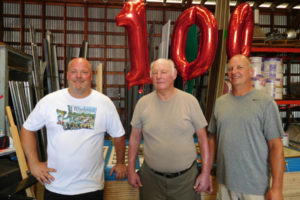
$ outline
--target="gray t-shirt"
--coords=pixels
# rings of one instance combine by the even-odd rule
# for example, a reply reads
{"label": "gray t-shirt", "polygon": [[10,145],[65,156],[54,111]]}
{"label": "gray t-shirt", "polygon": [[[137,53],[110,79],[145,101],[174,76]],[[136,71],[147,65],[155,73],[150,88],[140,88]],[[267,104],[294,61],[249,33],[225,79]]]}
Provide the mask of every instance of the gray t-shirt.
{"label": "gray t-shirt", "polygon": [[282,125],[277,106],[273,99],[260,91],[254,90],[243,96],[235,96],[230,93],[222,96],[217,100],[208,129],[209,133],[217,133],[217,177],[219,182],[226,185],[230,190],[247,194],[251,194],[264,195],[268,188],[269,169],[268,154],[269,156],[268,141],[277,138],[282,137],[283,133]]}
{"label": "gray t-shirt", "polygon": [[196,98],[189,94],[180,90],[176,89],[176,93],[169,101],[161,101],[158,97],[156,91],[155,91],[141,98],[136,105],[131,123],[132,126],[141,130],[144,138],[144,158],[149,167],[160,172],[177,172],[186,169],[191,166],[197,155],[193,135],[195,131],[204,128],[207,124],[207,122]]}

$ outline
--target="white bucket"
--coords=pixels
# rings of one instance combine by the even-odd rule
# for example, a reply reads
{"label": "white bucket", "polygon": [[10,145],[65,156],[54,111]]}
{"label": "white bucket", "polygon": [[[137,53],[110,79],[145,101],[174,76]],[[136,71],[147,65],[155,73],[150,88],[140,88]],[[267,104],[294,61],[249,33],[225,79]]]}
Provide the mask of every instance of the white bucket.
{"label": "white bucket", "polygon": [[285,132],[282,138],[282,140],[283,146],[288,147],[289,145],[289,137],[288,132]]}
{"label": "white bucket", "polygon": [[278,87],[283,87],[283,78],[277,78],[273,81],[275,81],[275,86]]}
{"label": "white bucket", "polygon": [[230,93],[232,91],[232,87],[231,83],[227,80],[224,81],[223,90],[223,94]]}
{"label": "white bucket", "polygon": [[265,92],[269,95],[273,97],[275,99],[282,99],[283,92],[283,88],[284,87],[280,86],[280,81],[277,81],[273,79],[267,79],[266,81]]}
{"label": "white bucket", "polygon": [[282,59],[280,58],[269,58],[264,60],[263,69],[263,74],[266,79],[282,79],[283,77],[283,68]]}
{"label": "white bucket", "polygon": [[253,77],[260,76],[258,75],[263,75],[262,68],[263,70],[263,57],[250,57],[251,64],[254,71]]}
{"label": "white bucket", "polygon": [[261,90],[265,90],[266,81],[262,75],[257,75],[256,77],[252,77],[251,80],[252,86],[256,89]]}

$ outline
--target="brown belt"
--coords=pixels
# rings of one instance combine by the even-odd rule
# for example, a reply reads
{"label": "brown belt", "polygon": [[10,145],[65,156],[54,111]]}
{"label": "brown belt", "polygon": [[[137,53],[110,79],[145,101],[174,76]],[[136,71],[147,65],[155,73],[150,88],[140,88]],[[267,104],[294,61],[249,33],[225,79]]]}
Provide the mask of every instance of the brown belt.
{"label": "brown belt", "polygon": [[179,172],[171,173],[165,173],[156,171],[150,168],[154,173],[162,176],[168,178],[174,178],[179,176],[185,173],[191,169],[196,162],[195,160],[190,167],[186,169]]}

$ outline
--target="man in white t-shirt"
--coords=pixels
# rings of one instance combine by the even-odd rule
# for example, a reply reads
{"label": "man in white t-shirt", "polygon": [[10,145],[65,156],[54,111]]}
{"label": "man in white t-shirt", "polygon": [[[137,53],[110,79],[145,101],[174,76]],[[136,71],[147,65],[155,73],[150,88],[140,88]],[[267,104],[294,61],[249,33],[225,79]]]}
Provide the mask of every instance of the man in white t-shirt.
{"label": "man in white t-shirt", "polygon": [[[127,168],[124,161],[125,147],[124,130],[114,104],[108,97],[96,91],[91,88],[92,80],[92,68],[90,62],[83,58],[76,58],[69,62],[67,76],[69,87],[49,94],[40,100],[23,125],[21,132],[21,141],[32,175],[36,177],[39,182],[45,185],[45,190],[44,199],[49,200],[60,199],[65,200],[70,199],[74,200],[78,199],[102,199],[104,184],[104,165],[103,150],[104,136],[106,132],[113,137],[117,155],[117,163],[112,169],[110,173],[116,172],[116,179],[124,179],[127,175]],[[41,162],[38,158],[36,138],[36,132],[46,125],[47,133],[47,162]]]}

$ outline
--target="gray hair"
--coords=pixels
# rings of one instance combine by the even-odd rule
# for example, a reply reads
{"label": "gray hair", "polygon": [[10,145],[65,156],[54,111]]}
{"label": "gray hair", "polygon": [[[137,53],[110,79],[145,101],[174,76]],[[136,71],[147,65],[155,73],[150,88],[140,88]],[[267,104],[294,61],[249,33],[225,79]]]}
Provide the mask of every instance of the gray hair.
{"label": "gray hair", "polygon": [[150,64],[150,77],[152,77],[152,69],[155,63],[158,62],[164,61],[168,63],[167,64],[171,67],[172,75],[174,75],[175,71],[175,65],[173,61],[174,60],[164,58],[160,58],[154,61]]}

